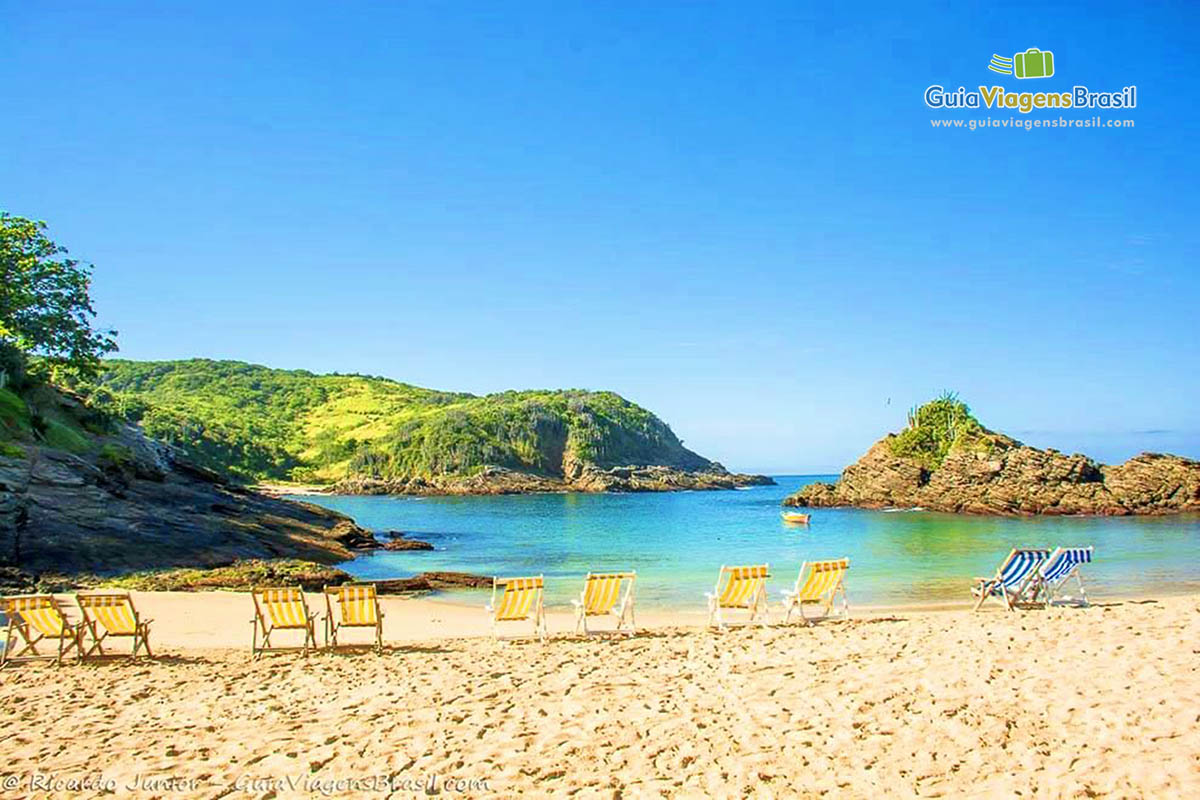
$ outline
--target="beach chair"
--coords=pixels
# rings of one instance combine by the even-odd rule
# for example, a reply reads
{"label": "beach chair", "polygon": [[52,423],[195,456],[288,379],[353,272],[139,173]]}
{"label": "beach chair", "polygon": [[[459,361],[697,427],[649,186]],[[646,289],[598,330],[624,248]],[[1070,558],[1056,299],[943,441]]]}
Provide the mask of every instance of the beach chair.
{"label": "beach chair", "polygon": [[[252,654],[256,659],[268,652],[302,651],[306,658],[310,650],[317,650],[315,635],[315,615],[310,612],[305,601],[302,587],[256,587],[251,590],[256,615],[252,622],[253,627]],[[274,646],[269,639],[278,630],[290,630],[301,631],[304,637],[302,646]],[[261,646],[258,640],[261,633]]]}
{"label": "beach chair", "polygon": [[[1094,547],[1057,548],[1039,568],[1037,594],[1039,599],[1049,605],[1057,600],[1085,606],[1089,604],[1080,572],[1081,565],[1093,562]],[[1073,575],[1076,580],[1081,597],[1075,598],[1062,594],[1062,589]]]}
{"label": "beach chair", "polygon": [[748,566],[722,566],[713,592],[706,594],[709,612],[708,626],[726,627],[725,612],[733,610],[746,610],[749,615],[745,624],[750,624],[759,618],[764,627],[768,624],[767,596],[765,584],[769,576],[769,564]]}
{"label": "beach chair", "polygon": [[325,645],[335,649],[339,647],[338,637],[339,631],[344,628],[368,628],[374,630],[374,647],[377,652],[382,652],[383,647],[382,634],[382,624],[383,614],[380,608],[375,584],[346,584],[325,588],[323,592],[327,608],[325,619]]}
{"label": "beach chair", "polygon": [[92,642],[81,657],[85,659],[93,655],[106,656],[102,644],[109,638],[127,638],[131,640],[132,649],[128,656],[135,659],[144,648],[146,656],[153,657],[148,639],[151,620],[140,618],[128,592],[91,592],[84,594],[76,594],[75,599]]}
{"label": "beach chair", "polygon": [[[10,663],[47,659],[54,659],[59,666],[65,657],[73,651],[77,660],[82,657],[82,642],[85,623],[69,623],[61,606],[53,595],[44,594],[3,598],[2,606],[7,622],[5,646],[0,661],[0,668]],[[48,645],[53,642],[54,652],[44,652],[38,649],[39,645]]]}
{"label": "beach chair", "polygon": [[977,577],[971,591],[979,599],[973,610],[979,610],[989,598],[1002,603],[1010,610],[1015,610],[1016,604],[1033,602],[1038,587],[1037,568],[1049,557],[1049,549],[1014,548],[1002,563],[993,577],[989,578]]}
{"label": "beach chair", "polygon": [[588,631],[588,619],[604,616],[612,616],[616,618],[616,628],[610,632],[625,633],[632,636],[635,632],[634,617],[634,587],[636,580],[636,572],[622,572],[620,573],[588,573],[579,599],[571,601],[575,608],[577,620],[576,633],[582,631],[585,636],[603,632]]}
{"label": "beach chair", "polygon": [[824,608],[821,617],[828,617],[832,611],[836,596],[840,592],[842,600],[842,617],[848,618],[849,612],[844,583],[844,578],[849,566],[849,558],[807,562],[802,565],[794,587],[790,590],[782,590],[783,594],[786,625],[794,611],[798,611],[805,622],[811,624],[817,617],[809,618],[804,615],[804,605],[824,604]]}
{"label": "beach chair", "polygon": [[[499,636],[499,627],[501,623],[533,621],[534,635],[544,641],[547,633],[543,603],[544,577],[540,575],[535,577],[505,578],[494,578],[491,603],[486,607],[492,616],[493,636],[497,639],[508,638]],[[498,600],[496,594],[503,588]]]}

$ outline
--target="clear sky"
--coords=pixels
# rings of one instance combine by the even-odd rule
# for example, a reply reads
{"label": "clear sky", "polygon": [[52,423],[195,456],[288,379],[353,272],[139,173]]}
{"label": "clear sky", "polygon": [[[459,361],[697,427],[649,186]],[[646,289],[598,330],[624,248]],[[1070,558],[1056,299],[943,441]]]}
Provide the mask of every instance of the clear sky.
{"label": "clear sky", "polygon": [[[1200,457],[1197,85],[1200,9],[1194,4],[966,4],[636,3],[205,4],[0,2],[0,209],[49,221],[54,238],[97,266],[94,291],[101,322],[117,328],[125,358],[224,357],[289,368],[378,374],[430,387],[485,393],[514,387],[610,388],[656,411],[692,448],[733,468],[779,472],[840,470],[916,404],[947,388],[959,391],[986,424],[1033,443],[1116,461],[1146,448]],[[1020,118],[1015,111],[932,112],[922,98],[932,84],[1030,91],[1138,87],[1138,108],[1103,116],[1135,119],[1134,130],[934,130],[931,118]],[[1054,51],[1055,78],[1023,81],[988,72],[988,59],[1033,47]]]}

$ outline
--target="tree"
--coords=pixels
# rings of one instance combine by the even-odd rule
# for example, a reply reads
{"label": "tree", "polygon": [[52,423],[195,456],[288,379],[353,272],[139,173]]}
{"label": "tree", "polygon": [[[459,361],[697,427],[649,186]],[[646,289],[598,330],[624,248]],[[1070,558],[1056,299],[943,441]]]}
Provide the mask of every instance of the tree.
{"label": "tree", "polygon": [[67,367],[85,376],[96,375],[103,355],[116,350],[115,331],[96,330],[91,323],[95,315],[89,295],[92,266],[66,257],[67,250],[46,237],[46,223],[0,213],[0,373],[11,372],[14,365],[29,355],[40,356],[52,365]]}

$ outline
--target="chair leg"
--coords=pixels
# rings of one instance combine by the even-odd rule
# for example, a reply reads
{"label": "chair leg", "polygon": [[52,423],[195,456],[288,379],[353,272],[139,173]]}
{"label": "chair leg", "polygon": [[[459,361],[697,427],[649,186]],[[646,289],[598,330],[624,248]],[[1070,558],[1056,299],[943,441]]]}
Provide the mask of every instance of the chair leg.
{"label": "chair leg", "polygon": [[1081,597],[1081,602],[1083,606],[1089,606],[1090,602],[1086,594],[1083,581],[1078,568],[1075,573],[1075,574]]}
{"label": "chair leg", "polygon": [[12,655],[12,647],[14,643],[14,620],[10,618],[7,625],[6,629],[5,646],[2,654],[0,654],[0,669],[4,669]]}

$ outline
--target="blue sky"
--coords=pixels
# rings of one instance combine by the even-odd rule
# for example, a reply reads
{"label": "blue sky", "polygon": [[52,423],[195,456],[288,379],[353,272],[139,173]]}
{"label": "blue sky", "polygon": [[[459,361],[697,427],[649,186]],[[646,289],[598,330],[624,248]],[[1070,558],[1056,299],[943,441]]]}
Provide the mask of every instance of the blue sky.
{"label": "blue sky", "polygon": [[[611,388],[659,413],[691,447],[736,469],[836,471],[904,420],[905,409],[947,388],[959,391],[986,424],[1033,443],[1117,461],[1146,448],[1200,456],[1196,105],[1200,11],[1193,5],[990,3],[980,7],[751,3],[596,3],[208,4],[190,10],[151,4],[1,3],[0,208],[49,221],[54,237],[97,267],[94,291],[101,322],[118,328],[125,358],[227,357],[281,367],[384,375],[421,385],[482,393],[518,387]],[[1138,88],[1138,109],[1104,115],[1136,120],[1134,130],[932,130],[931,118],[1019,117],[1015,112],[932,112],[921,100],[929,84],[1031,90]],[[1054,51],[1057,76],[1040,82],[1003,78],[987,71],[988,58],[1035,47]]]}

